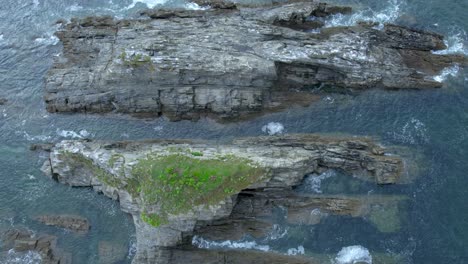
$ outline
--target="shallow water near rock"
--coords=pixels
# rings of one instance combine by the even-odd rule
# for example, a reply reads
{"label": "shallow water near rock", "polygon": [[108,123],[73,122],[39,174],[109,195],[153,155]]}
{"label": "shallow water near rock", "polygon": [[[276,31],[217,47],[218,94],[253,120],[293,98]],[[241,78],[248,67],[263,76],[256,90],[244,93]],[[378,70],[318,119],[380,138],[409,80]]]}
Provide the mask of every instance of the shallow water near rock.
{"label": "shallow water near rock", "polygon": [[[66,138],[126,139],[165,138],[202,138],[224,140],[233,137],[263,135],[262,127],[276,121],[284,126],[284,133],[344,133],[377,137],[386,145],[398,145],[407,146],[421,154],[419,175],[409,184],[381,187],[341,175],[324,178],[319,186],[313,185],[324,194],[345,192],[358,195],[377,194],[398,194],[408,196],[405,217],[397,233],[381,233],[365,219],[330,216],[311,228],[279,226],[281,234],[255,243],[286,254],[290,252],[303,253],[331,255],[330,264],[344,247],[359,245],[369,250],[370,254],[385,253],[400,255],[403,263],[468,263],[468,204],[467,178],[468,140],[468,93],[467,70],[462,69],[454,76],[447,73],[444,77],[445,88],[437,90],[415,91],[371,91],[358,95],[330,94],[308,108],[296,108],[238,123],[222,124],[206,119],[196,122],[184,121],[172,123],[163,118],[154,120],[139,120],[123,116],[73,115],[58,115],[46,113],[42,99],[43,77],[61,48],[54,35],[56,19],[95,14],[108,14],[120,17],[134,16],[145,4],[187,7],[183,1],[166,1],[28,0],[4,0],[0,9],[0,97],[8,100],[0,108],[0,231],[8,228],[25,226],[33,230],[58,236],[58,247],[73,254],[74,263],[100,263],[98,250],[100,241],[111,241],[129,250],[120,263],[130,263],[134,250],[134,228],[131,219],[120,211],[118,203],[88,189],[70,188],[56,183],[43,176],[39,169],[45,157],[29,151],[30,143],[56,141]],[[384,22],[393,22],[436,31],[446,36],[450,52],[466,52],[468,21],[465,14],[468,9],[468,1],[416,1],[338,0],[333,2],[351,5],[358,10],[358,14],[334,19],[331,23],[344,25],[367,18]],[[45,226],[33,219],[40,214],[72,214],[87,217],[92,227],[86,235],[77,235],[63,229]],[[30,255],[19,256],[14,258],[29,264]],[[231,246],[254,241],[231,241]]]}

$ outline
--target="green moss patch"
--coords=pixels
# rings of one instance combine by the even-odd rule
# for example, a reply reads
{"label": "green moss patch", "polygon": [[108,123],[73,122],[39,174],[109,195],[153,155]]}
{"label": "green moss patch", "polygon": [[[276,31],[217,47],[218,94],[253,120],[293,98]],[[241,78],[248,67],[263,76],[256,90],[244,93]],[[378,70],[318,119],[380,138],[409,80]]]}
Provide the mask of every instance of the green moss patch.
{"label": "green moss patch", "polygon": [[137,54],[136,54],[129,56],[127,54],[124,50],[118,57],[122,62],[125,66],[129,67],[136,68],[144,66],[149,66],[150,70],[154,70],[154,66],[151,60],[151,57],[147,55]]}
{"label": "green moss patch", "polygon": [[142,214],[142,219],[148,223],[156,226],[167,221],[168,214],[178,214],[186,212],[198,205],[214,205],[229,196],[235,194],[261,179],[266,174],[265,170],[252,164],[249,160],[233,156],[224,156],[214,159],[208,159],[194,158],[198,155],[189,156],[178,154],[174,154],[166,156],[149,155],[134,166],[132,171],[133,179],[128,182],[127,189],[132,195],[141,197],[145,205],[157,205],[161,208],[159,215]]}

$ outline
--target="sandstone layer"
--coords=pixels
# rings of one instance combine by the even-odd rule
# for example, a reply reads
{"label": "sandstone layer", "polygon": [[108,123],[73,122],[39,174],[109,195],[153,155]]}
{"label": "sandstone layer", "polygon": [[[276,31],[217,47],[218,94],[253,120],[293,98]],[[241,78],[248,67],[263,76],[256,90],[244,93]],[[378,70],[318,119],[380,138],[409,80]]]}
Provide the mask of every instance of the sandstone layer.
{"label": "sandstone layer", "polygon": [[[122,210],[132,215],[136,226],[138,249],[133,263],[182,263],[180,258],[190,259],[208,254],[215,264],[218,259],[239,259],[238,253],[222,251],[207,253],[193,247],[197,237],[217,240],[241,238],[244,234],[262,238],[269,234],[274,226],[272,215],[275,208],[285,208],[287,221],[292,224],[311,225],[318,224],[323,216],[334,215],[366,218],[381,232],[395,232],[398,228],[397,210],[402,198],[391,196],[340,196],[300,194],[292,189],[299,184],[307,174],[323,172],[330,169],[338,169],[358,178],[378,184],[398,184],[405,169],[403,160],[398,156],[389,154],[385,149],[368,138],[348,137],[332,137],[306,134],[277,137],[266,137],[246,138],[225,142],[182,140],[158,140],[137,142],[63,141],[55,145],[50,151],[50,157],[42,169],[55,180],[72,186],[91,187],[113,199],[119,200]],[[180,167],[184,166],[182,161],[188,158],[202,164],[222,160],[241,160],[246,163],[255,164],[255,172],[261,172],[255,180],[246,185],[229,190],[215,202],[204,203],[194,202],[190,208],[176,213],[164,213],[163,201],[148,203],[147,194],[142,190],[152,182],[145,182],[135,189],[131,187],[139,176],[136,167],[147,162],[148,157],[167,157],[176,155],[181,162]],[[313,257],[307,258],[291,258],[290,263],[316,263]],[[164,215],[167,219],[156,224],[147,215]],[[262,258],[260,252],[243,254],[247,257]],[[192,255],[180,249],[187,248],[200,253]],[[395,212],[386,215],[386,219],[382,219],[381,212]],[[169,189],[164,192],[176,192],[176,189]],[[231,263],[254,263],[253,262],[235,262]],[[156,185],[155,189],[164,187]],[[153,163],[148,166],[158,166]]]}
{"label": "sandstone layer", "polygon": [[324,19],[336,13],[350,13],[350,8],[336,6],[310,1],[276,4],[270,6],[252,7],[238,5],[221,1],[198,1],[200,5],[212,4],[207,10],[149,10],[142,13],[145,19],[117,20],[110,17],[91,17],[73,20],[61,28],[56,34],[63,45],[63,53],[56,60],[46,77],[45,100],[48,112],[124,113],[139,116],[167,116],[173,120],[200,118],[201,114],[223,119],[245,118],[262,112],[280,110],[293,105],[307,105],[318,98],[312,91],[330,87],[340,90],[358,90],[374,88],[401,89],[411,88],[420,89],[442,87],[433,77],[443,69],[456,63],[465,64],[464,56],[432,54],[432,50],[441,50],[446,48],[441,35],[389,24],[378,27],[373,23],[362,23],[349,27],[322,28]]}

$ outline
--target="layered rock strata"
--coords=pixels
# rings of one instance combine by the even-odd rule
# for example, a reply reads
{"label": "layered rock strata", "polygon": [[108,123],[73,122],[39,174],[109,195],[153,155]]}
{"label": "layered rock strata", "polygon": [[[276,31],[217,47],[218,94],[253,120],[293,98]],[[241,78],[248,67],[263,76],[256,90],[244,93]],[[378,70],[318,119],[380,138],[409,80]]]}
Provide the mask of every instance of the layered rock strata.
{"label": "layered rock strata", "polygon": [[17,252],[22,252],[33,251],[38,253],[41,257],[41,263],[46,264],[72,264],[71,255],[63,252],[59,249],[56,246],[57,237],[49,235],[44,234],[38,235],[28,230],[22,229],[11,229],[2,234],[2,246],[4,250],[13,250]]}
{"label": "layered rock strata", "polygon": [[80,233],[86,233],[90,229],[90,225],[87,219],[83,217],[79,216],[69,215],[41,215],[37,217],[36,216],[36,220],[47,225],[51,226],[55,226],[71,230]]}
{"label": "layered rock strata", "polygon": [[466,61],[462,56],[434,54],[430,51],[446,49],[441,35],[388,24],[377,30],[374,23],[363,23],[350,27],[321,28],[323,24],[320,19],[336,13],[348,13],[351,9],[310,1],[276,4],[270,6],[248,7],[222,1],[197,1],[201,4],[212,4],[211,8],[204,10],[149,10],[143,13],[148,19],[118,20],[108,17],[90,17],[83,19],[74,19],[59,30],[56,34],[63,45],[63,53],[56,60],[46,77],[45,99],[47,110],[51,112],[123,113],[142,116],[167,116],[173,120],[192,119],[207,115],[222,119],[243,118],[266,111],[277,111],[293,105],[307,105],[318,98],[311,90],[330,86],[355,90],[374,88],[402,89],[411,88],[420,89],[442,87],[441,83],[434,81],[433,77],[445,67]]}
{"label": "layered rock strata", "polygon": [[[338,169],[360,178],[380,184],[398,183],[404,171],[403,160],[397,156],[389,155],[386,150],[368,138],[343,138],[314,135],[289,135],[280,137],[263,137],[239,139],[224,143],[208,141],[160,140],[136,142],[63,141],[52,147],[49,160],[44,164],[43,170],[55,180],[73,186],[90,186],[109,197],[119,200],[123,211],[132,214],[137,231],[138,250],[133,263],[182,263],[167,257],[167,250],[190,245],[194,235],[220,239],[233,234],[230,239],[247,234],[261,238],[272,229],[271,215],[274,208],[287,208],[287,222],[294,224],[316,224],[327,214],[367,217],[380,231],[393,232],[399,223],[384,226],[379,218],[379,210],[395,211],[401,199],[397,197],[374,197],[312,196],[292,191],[292,187],[299,185],[307,174],[318,173],[331,169]],[[200,164],[219,164],[213,161],[240,161],[254,168],[255,178],[247,184],[239,180],[239,186],[229,185],[221,197],[215,190],[211,195],[217,197],[216,201],[197,200],[187,193],[182,199],[194,199],[184,211],[165,213],[164,201],[158,200],[148,203],[151,193],[143,192],[148,185],[152,191],[165,186],[152,184],[150,177],[148,182],[140,182],[135,189],[135,181],[141,181],[142,164],[152,169],[164,158],[174,157],[181,162],[178,168],[166,168],[151,177],[155,177],[167,171],[167,178],[171,181],[184,166],[196,166]],[[178,185],[172,185],[163,192],[177,192]],[[302,217],[313,212],[319,212],[319,217]],[[304,262],[299,257],[297,263],[314,263],[312,258]],[[235,253],[219,253],[228,258]],[[154,220],[150,215],[166,217]],[[188,158],[193,162],[188,165],[184,163]],[[183,184],[198,186],[190,181]],[[246,176],[233,173],[240,179]],[[217,181],[213,175],[210,181]]]}

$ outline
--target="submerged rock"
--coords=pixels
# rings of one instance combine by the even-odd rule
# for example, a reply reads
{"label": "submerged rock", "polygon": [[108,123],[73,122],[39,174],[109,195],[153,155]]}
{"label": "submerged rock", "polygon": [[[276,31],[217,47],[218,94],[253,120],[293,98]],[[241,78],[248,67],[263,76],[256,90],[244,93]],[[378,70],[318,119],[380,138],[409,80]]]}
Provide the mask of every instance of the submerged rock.
{"label": "submerged rock", "polygon": [[36,220],[50,226],[55,226],[71,230],[77,232],[82,233],[86,233],[90,229],[90,225],[87,219],[83,217],[79,216],[69,215],[42,215],[37,217],[36,216]]}
{"label": "submerged rock", "polygon": [[31,251],[39,253],[41,257],[41,264],[72,264],[71,255],[63,252],[56,247],[56,243],[57,239],[55,236],[47,235],[37,235],[32,232],[28,230],[20,229],[10,229],[1,236],[2,240],[2,248],[6,250],[11,249],[17,252],[26,252]]}
{"label": "submerged rock", "polygon": [[119,263],[119,261],[121,261],[125,259],[127,252],[127,248],[122,244],[118,242],[104,241],[100,241],[98,246],[99,258],[99,264],[110,264]]}
{"label": "submerged rock", "polygon": [[403,89],[408,88],[420,89],[442,87],[432,78],[445,67],[466,61],[463,56],[434,54],[430,51],[446,48],[440,35],[388,24],[381,31],[368,22],[349,27],[323,28],[317,34],[309,30],[320,28],[321,24],[308,18],[312,16],[321,17],[337,13],[350,13],[350,8],[329,5],[312,1],[273,4],[269,6],[249,7],[222,1],[197,1],[204,5],[211,4],[212,8],[205,10],[149,10],[142,13],[151,19],[115,20],[110,17],[90,17],[83,19],[74,19],[56,33],[63,44],[63,55],[57,58],[46,78],[45,99],[48,112],[87,112],[94,113],[115,112],[143,116],[156,116],[165,115],[173,120],[194,119],[206,115],[224,119],[243,118],[266,111],[277,111],[293,105],[307,105],[318,98],[311,90],[330,86],[357,90],[373,88]]}
{"label": "submerged rock", "polygon": [[[293,224],[316,224],[311,220],[301,216],[303,211],[319,210],[325,214],[348,215],[355,217],[372,217],[373,207],[388,208],[398,205],[398,198],[373,197],[362,199],[358,197],[331,197],[303,195],[291,190],[293,186],[299,185],[307,174],[320,172],[330,169],[339,169],[366,180],[381,184],[398,183],[404,170],[402,158],[395,156],[389,156],[385,149],[368,138],[331,137],[306,134],[235,139],[231,142],[224,142],[180,140],[158,140],[137,142],[63,141],[52,147],[49,159],[43,167],[44,172],[57,181],[73,186],[90,186],[109,197],[119,200],[122,210],[132,214],[136,228],[138,248],[134,263],[183,263],[175,261],[168,262],[162,251],[190,244],[193,236],[198,235],[214,239],[233,238],[248,234],[257,237],[262,237],[272,229],[271,215],[274,209],[279,207],[288,209],[287,220]],[[370,220],[378,227],[382,222]],[[299,263],[315,263],[310,260]],[[231,263],[253,263],[235,261]]]}

